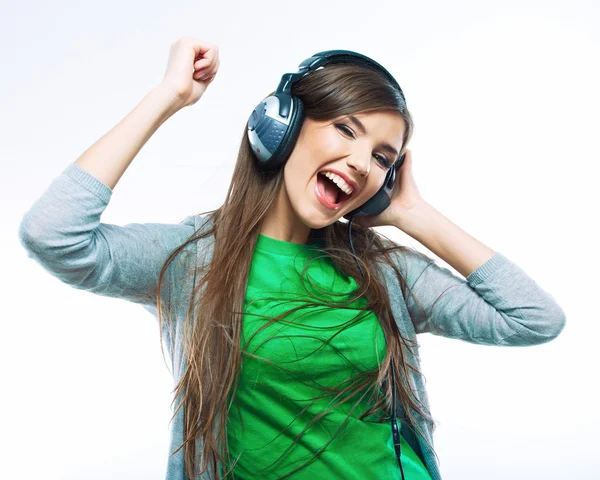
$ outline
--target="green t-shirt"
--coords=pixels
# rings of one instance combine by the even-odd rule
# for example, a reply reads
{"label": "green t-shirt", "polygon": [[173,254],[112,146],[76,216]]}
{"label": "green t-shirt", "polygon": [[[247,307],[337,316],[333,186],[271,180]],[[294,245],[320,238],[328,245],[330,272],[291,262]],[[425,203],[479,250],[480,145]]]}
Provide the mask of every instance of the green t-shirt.
{"label": "green t-shirt", "polygon": [[[386,354],[385,337],[375,314],[371,312],[344,329],[360,311],[350,307],[365,306],[366,300],[362,298],[345,308],[332,309],[324,306],[313,306],[295,311],[262,331],[250,340],[251,336],[272,317],[306,303],[301,299],[308,299],[306,289],[323,299],[331,299],[331,293],[344,295],[332,297],[337,301],[350,298],[350,292],[357,287],[354,279],[340,275],[330,259],[322,256],[313,260],[309,266],[303,283],[300,275],[307,259],[316,253],[316,244],[306,245],[283,241],[260,234],[253,255],[245,299],[241,345],[247,352],[271,360],[273,364],[244,354],[238,388],[227,421],[228,444],[233,462],[240,455],[233,472],[236,479],[276,479],[303,465],[328,443],[340,428],[340,432],[317,458],[289,477],[298,480],[311,480],[329,478],[360,479],[373,478],[402,479],[394,448],[390,420],[380,421],[372,415],[361,420],[360,416],[372,405],[368,400],[374,389],[372,385],[334,409],[330,408],[348,395],[337,398],[334,392],[322,391],[323,387],[343,389],[349,386],[348,380],[361,372],[376,370]],[[409,444],[401,437],[401,457],[406,480],[431,480],[429,473]],[[292,447],[297,437],[312,420],[312,425]],[[329,409],[328,413],[315,421],[315,416]],[[354,410],[350,412],[363,393],[365,394]],[[319,287],[330,294],[319,292]]]}

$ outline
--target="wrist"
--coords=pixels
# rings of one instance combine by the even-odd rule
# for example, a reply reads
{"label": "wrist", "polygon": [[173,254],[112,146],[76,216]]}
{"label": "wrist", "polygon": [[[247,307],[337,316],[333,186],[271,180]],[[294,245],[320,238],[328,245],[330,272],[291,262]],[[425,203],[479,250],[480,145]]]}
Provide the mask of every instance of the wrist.
{"label": "wrist", "polygon": [[163,114],[165,120],[181,109],[183,104],[181,99],[177,94],[167,87],[162,84],[159,84],[153,88],[149,94],[158,105]]}
{"label": "wrist", "polygon": [[435,215],[439,213],[433,206],[424,200],[420,200],[410,208],[402,211],[401,216],[395,221],[395,226],[417,240],[427,233],[428,227],[430,225],[434,222]]}

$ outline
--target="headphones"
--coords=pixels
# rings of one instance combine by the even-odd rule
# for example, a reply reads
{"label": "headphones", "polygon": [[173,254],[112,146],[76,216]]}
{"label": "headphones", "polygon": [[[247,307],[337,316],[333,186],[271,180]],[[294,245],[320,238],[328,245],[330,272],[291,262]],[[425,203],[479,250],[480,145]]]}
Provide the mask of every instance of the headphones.
{"label": "headphones", "polygon": [[[366,56],[349,50],[329,50],[317,53],[301,62],[297,73],[286,73],[282,76],[277,90],[271,95],[262,100],[254,109],[248,119],[247,135],[260,171],[275,170],[286,162],[297,141],[304,118],[304,107],[302,101],[291,93],[292,85],[311,72],[322,66],[329,64],[355,64],[377,70],[385,75],[396,87],[404,100],[405,98],[401,88],[395,79],[383,66]],[[375,215],[386,209],[390,204],[396,173],[404,161],[405,154],[402,155],[387,172],[382,187],[366,202],[343,216],[349,220],[354,216]]]}
{"label": "headphones", "polygon": [[[250,144],[259,169],[263,171],[275,170],[286,162],[297,141],[304,117],[304,107],[301,100],[291,94],[292,85],[311,72],[322,66],[330,64],[353,64],[374,69],[384,75],[398,90],[405,103],[405,99],[402,89],[392,75],[381,65],[367,56],[348,50],[327,50],[313,55],[300,63],[297,72],[283,74],[277,89],[273,94],[268,96],[257,105],[249,116],[247,133]],[[348,228],[350,245],[355,255],[351,234],[352,223],[355,216],[375,215],[381,212],[390,205],[397,170],[404,163],[405,154],[403,154],[388,171],[382,186],[369,200],[343,216],[349,221]],[[404,474],[401,458],[400,434],[396,420],[396,392],[393,357],[391,363],[392,385],[392,430],[396,455],[403,480]],[[358,267],[364,279],[364,273],[357,261]]]}

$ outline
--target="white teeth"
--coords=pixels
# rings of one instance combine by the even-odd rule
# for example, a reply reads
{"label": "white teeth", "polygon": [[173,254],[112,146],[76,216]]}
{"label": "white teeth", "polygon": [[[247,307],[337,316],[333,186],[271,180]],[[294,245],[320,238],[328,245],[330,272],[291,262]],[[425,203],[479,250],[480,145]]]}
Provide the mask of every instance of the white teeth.
{"label": "white teeth", "polygon": [[350,195],[351,194],[353,190],[340,176],[328,171],[326,172],[321,172],[321,173],[329,178],[343,191],[348,195]]}

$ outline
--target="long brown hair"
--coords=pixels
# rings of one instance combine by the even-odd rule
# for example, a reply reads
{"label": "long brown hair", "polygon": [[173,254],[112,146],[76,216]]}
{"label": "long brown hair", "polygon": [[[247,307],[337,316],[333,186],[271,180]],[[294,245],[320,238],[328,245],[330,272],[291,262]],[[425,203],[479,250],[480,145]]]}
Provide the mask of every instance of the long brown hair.
{"label": "long brown hair", "polygon": [[[262,220],[276,199],[283,182],[283,167],[269,175],[259,171],[247,137],[247,124],[243,130],[241,143],[231,183],[222,207],[207,212],[210,228],[201,228],[182,245],[173,251],[161,269],[158,284],[158,316],[162,342],[163,323],[175,320],[162,315],[161,286],[166,267],[188,244],[210,235],[214,235],[213,259],[199,273],[190,272],[197,280],[190,305],[193,301],[201,308],[188,308],[183,335],[183,357],[187,366],[175,390],[175,399],[182,398],[173,416],[184,407],[184,442],[173,454],[184,448],[186,474],[190,479],[211,470],[221,479],[218,464],[231,465],[227,442],[226,423],[233,399],[242,362],[242,354],[256,356],[242,349],[240,343],[245,294],[249,271]],[[319,254],[328,256],[341,274],[355,279],[358,287],[353,298],[342,302],[332,300],[324,304],[331,308],[346,308],[358,298],[364,297],[368,301],[361,313],[373,312],[379,320],[385,336],[387,348],[386,356],[379,369],[366,375],[362,381],[352,382],[345,390],[334,390],[342,399],[333,409],[368,386],[386,383],[384,394],[361,418],[381,411],[390,412],[392,400],[390,362],[391,355],[397,368],[396,381],[397,401],[401,402],[412,424],[426,440],[413,415],[413,410],[436,426],[425,405],[417,399],[408,379],[408,369],[422,376],[420,371],[405,361],[405,348],[410,351],[417,342],[406,339],[400,333],[392,315],[387,289],[375,262],[382,261],[392,266],[406,299],[408,286],[390,255],[390,251],[410,249],[397,244],[370,228],[353,225],[352,241],[357,257],[351,252],[346,223],[337,221],[325,227],[311,230],[309,241],[320,238]],[[395,87],[377,71],[353,65],[331,64],[305,76],[292,87],[292,94],[303,100],[305,117],[319,121],[331,120],[342,115],[380,111],[397,112],[404,120],[406,128],[400,155],[404,152],[413,132],[413,122],[404,100]],[[307,297],[307,303],[271,320],[264,328],[299,309],[323,304],[321,297],[311,303]],[[196,463],[196,439],[204,439],[200,462]],[[361,264],[364,280],[355,260]],[[305,465],[281,477],[286,478]],[[226,478],[233,466],[223,474]],[[321,449],[310,463],[321,454]]]}

